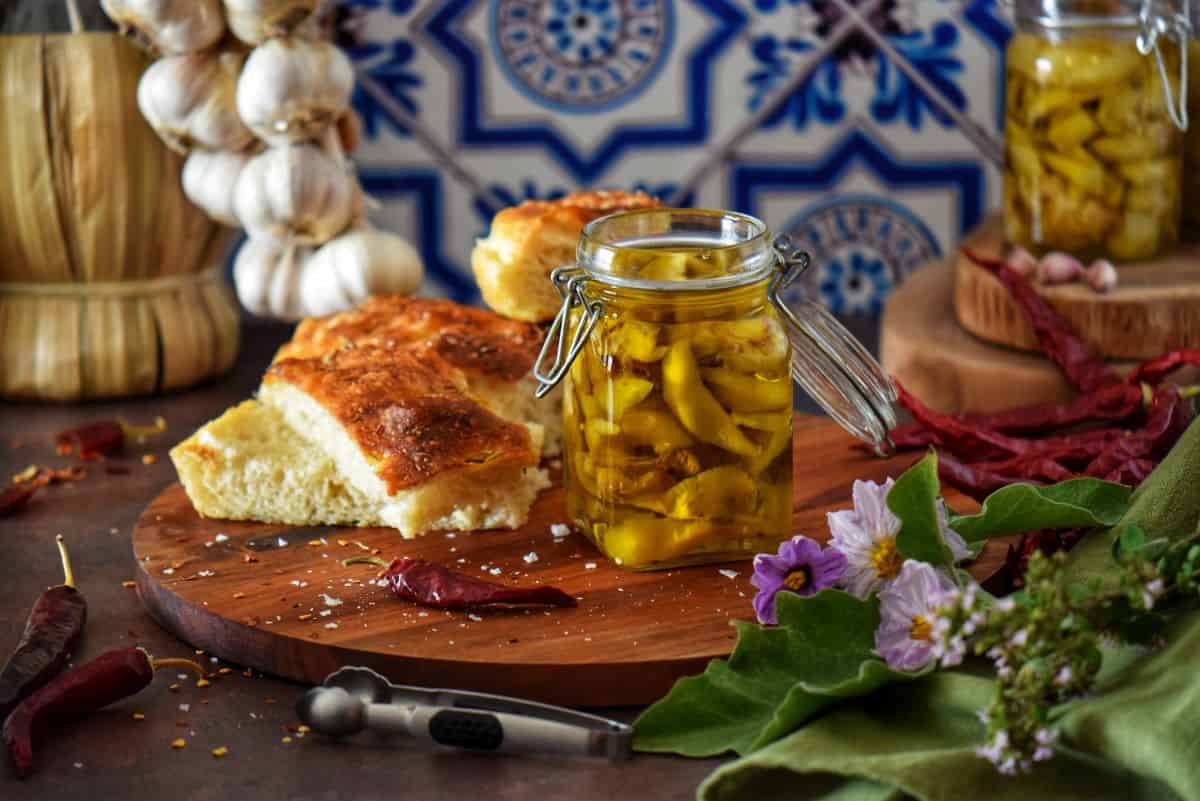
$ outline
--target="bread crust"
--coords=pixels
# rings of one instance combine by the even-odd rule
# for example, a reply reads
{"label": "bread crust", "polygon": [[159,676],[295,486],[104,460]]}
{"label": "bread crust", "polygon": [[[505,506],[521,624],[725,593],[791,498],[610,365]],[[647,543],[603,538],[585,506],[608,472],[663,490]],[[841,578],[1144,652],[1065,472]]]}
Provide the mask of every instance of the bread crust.
{"label": "bread crust", "polygon": [[315,358],[280,357],[265,374],[263,383],[286,382],[309,395],[337,420],[370,461],[391,494],[423,483],[446,471],[498,466],[504,464],[535,466],[539,460],[528,427],[502,419],[465,393],[462,375],[427,345],[398,350],[385,344],[368,343],[334,350]]}
{"label": "bread crust", "polygon": [[529,200],[501,211],[494,217],[489,236],[478,242],[472,254],[472,267],[485,301],[497,312],[511,318],[534,322],[544,322],[553,318],[560,304],[559,295],[549,277],[555,268],[574,261],[575,251],[583,227],[591,221],[615,212],[658,207],[662,204],[653,196],[640,192],[608,191],[575,192],[555,201]]}
{"label": "bread crust", "polygon": [[411,298],[398,295],[372,296],[354,309],[327,317],[306,319],[299,324],[292,339],[277,352],[275,360],[319,357],[351,348],[376,346],[393,349],[419,344],[426,346],[452,366],[498,380],[517,381],[529,373],[539,351],[543,335],[537,326],[500,317],[486,310],[460,305],[447,300]]}

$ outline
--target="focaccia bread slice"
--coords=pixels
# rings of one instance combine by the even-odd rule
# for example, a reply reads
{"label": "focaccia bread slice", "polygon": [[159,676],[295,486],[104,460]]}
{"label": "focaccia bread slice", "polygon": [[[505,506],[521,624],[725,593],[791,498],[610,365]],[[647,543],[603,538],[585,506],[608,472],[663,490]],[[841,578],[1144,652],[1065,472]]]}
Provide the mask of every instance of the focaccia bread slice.
{"label": "focaccia bread slice", "polygon": [[583,227],[595,219],[621,211],[658,207],[661,203],[655,198],[642,192],[604,191],[587,191],[573,193],[554,201],[530,200],[501,211],[494,217],[488,238],[477,241],[471,257],[472,268],[484,299],[496,312],[514,319],[535,322],[545,322],[554,318],[562,301],[550,278],[553,269],[575,262],[576,250]]}
{"label": "focaccia bread slice", "polygon": [[380,521],[399,530],[406,539],[431,530],[469,530],[520,526],[538,492],[550,484],[546,471],[539,469],[542,432],[540,426],[505,420],[468,395],[462,373],[425,347],[397,349],[379,345],[361,345],[334,351],[316,358],[281,358],[268,369],[259,392],[259,402],[275,410],[293,431],[298,432],[335,463],[346,481],[370,500]]}
{"label": "focaccia bread slice", "polygon": [[331,457],[290,427],[278,410],[248,399],[210,422],[172,450],[170,455],[195,510],[205,517],[235,520],[254,520],[292,525],[369,526],[386,525],[379,515],[379,505],[345,478]]}
{"label": "focaccia bread slice", "polygon": [[488,311],[439,299],[420,299],[394,295],[373,296],[354,309],[328,317],[306,319],[299,324],[292,339],[277,352],[275,361],[321,357],[354,349],[377,347],[393,352],[418,347],[431,351],[462,374],[467,392],[498,415],[511,421],[537,424],[543,428],[543,454],[550,457],[561,452],[561,394],[558,389],[541,399],[536,399],[532,369],[543,340],[543,331],[533,324],[506,319]]}

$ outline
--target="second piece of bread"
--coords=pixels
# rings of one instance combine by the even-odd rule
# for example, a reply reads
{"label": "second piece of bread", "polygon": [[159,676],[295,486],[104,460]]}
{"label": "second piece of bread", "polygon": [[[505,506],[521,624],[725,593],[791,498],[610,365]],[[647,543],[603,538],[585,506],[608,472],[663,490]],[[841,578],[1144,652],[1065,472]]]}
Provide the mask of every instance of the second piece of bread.
{"label": "second piece of bread", "polygon": [[590,191],[573,193],[555,201],[530,200],[501,211],[495,217],[488,237],[477,241],[472,256],[472,267],[484,299],[493,310],[507,317],[528,322],[544,322],[553,319],[562,301],[549,276],[555,268],[574,262],[577,246],[583,227],[593,220],[620,211],[659,207],[659,200],[647,194],[616,191]]}

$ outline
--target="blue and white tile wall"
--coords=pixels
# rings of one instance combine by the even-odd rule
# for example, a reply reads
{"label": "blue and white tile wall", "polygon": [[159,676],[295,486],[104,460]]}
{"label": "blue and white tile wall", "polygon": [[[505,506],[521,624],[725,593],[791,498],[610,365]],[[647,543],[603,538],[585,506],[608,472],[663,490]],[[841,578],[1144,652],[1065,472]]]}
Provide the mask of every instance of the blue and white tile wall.
{"label": "blue and white tile wall", "polygon": [[365,125],[365,142],[356,156],[364,184],[381,205],[375,220],[414,239],[426,259],[432,292],[470,302],[478,299],[469,267],[469,251],[497,209],[525,198],[550,198],[576,188],[642,188],[676,204],[738,209],[765,219],[775,230],[788,232],[816,256],[806,289],[842,314],[876,314],[892,288],[917,266],[946,252],[999,201],[998,145],[1003,113],[1003,50],[1011,28],[995,0],[351,0],[340,13],[343,42],[372,86],[360,81],[354,104]]}

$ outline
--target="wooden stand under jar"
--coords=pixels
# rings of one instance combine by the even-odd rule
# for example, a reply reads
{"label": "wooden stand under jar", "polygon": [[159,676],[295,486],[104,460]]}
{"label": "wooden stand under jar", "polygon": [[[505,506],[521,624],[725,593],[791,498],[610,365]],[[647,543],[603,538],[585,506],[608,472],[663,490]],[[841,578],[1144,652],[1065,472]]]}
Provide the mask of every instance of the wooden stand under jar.
{"label": "wooden stand under jar", "polygon": [[140,115],[136,101],[137,82],[147,61],[134,45],[112,32],[0,35],[0,278],[0,396],[60,400],[131,396],[182,388],[226,371],[233,363],[238,349],[239,311],[220,268],[233,232],[213,222],[186,200],[180,185],[181,158],[166,149]]}

